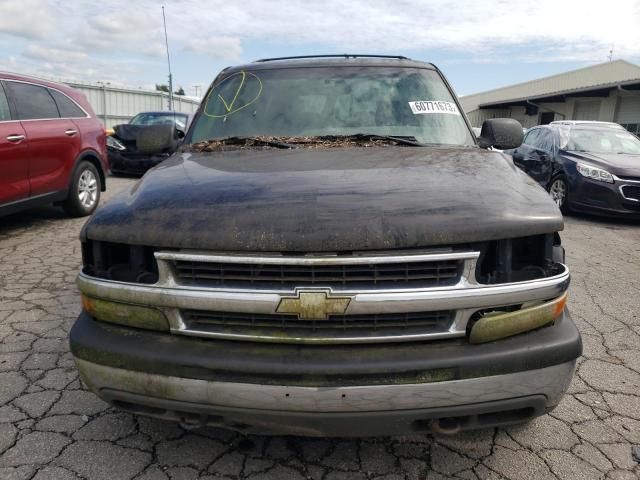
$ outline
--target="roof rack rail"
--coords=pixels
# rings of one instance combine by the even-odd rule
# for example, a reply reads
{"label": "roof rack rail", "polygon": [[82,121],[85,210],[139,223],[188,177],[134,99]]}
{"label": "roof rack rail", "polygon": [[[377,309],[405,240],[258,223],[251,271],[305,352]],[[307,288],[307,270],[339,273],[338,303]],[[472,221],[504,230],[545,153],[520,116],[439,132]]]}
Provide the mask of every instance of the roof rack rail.
{"label": "roof rack rail", "polygon": [[284,57],[265,58],[254,61],[257,62],[266,62],[282,60],[304,59],[323,58],[384,58],[393,59],[408,60],[410,59],[404,56],[394,55],[382,55],[360,54],[348,54],[335,54],[313,55],[292,56]]}

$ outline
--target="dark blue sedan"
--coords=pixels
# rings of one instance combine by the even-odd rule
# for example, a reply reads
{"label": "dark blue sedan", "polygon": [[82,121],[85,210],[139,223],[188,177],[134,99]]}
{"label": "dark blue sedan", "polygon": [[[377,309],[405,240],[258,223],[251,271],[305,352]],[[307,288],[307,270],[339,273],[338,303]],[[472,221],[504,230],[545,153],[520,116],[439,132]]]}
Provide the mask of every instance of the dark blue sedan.
{"label": "dark blue sedan", "polygon": [[640,217],[640,140],[618,124],[592,121],[560,121],[528,130],[520,147],[504,151],[511,156],[515,164],[548,190],[552,197],[563,212],[580,211],[607,215]]}

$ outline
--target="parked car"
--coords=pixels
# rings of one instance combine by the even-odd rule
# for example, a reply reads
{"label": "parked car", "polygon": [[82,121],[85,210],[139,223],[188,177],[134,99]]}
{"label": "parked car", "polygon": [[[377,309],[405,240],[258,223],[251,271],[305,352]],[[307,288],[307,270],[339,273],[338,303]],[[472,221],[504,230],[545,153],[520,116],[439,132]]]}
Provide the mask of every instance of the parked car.
{"label": "parked car", "polygon": [[186,133],[191,119],[191,115],[186,113],[170,111],[153,111],[151,112],[141,112],[134,116],[128,123],[132,125],[149,125],[170,124],[174,124],[176,128],[183,133]]}
{"label": "parked car", "polygon": [[589,121],[557,121],[545,126],[535,127],[528,131],[521,146],[504,152],[511,155],[515,164],[529,174],[532,178],[549,191],[553,199],[565,213],[574,210],[607,215],[640,217],[640,140],[616,123]]}
{"label": "parked car", "polygon": [[[570,383],[582,339],[565,308],[569,276],[558,232],[564,227],[561,213],[546,192],[501,153],[480,148],[451,88],[436,66],[399,57],[339,56],[264,60],[224,70],[212,83],[178,153],[146,174],[141,181],[100,208],[82,230],[83,269],[78,278],[84,309],[70,332],[71,351],[83,380],[99,397],[129,412],[175,420],[187,426],[216,425],[245,432],[354,436],[460,430],[523,422],[554,408]],[[503,149],[518,146],[523,138],[520,123],[511,119],[486,120],[481,144]]]}
{"label": "parked car", "polygon": [[99,203],[100,193],[106,189],[106,174],[109,168],[106,151],[104,126],[96,117],[89,103],[83,94],[65,85],[15,74],[0,72],[0,215],[10,214],[22,209],[50,203],[60,204],[70,216],[82,216],[91,214]]}
{"label": "parked car", "polygon": [[112,172],[120,174],[142,175],[148,170],[166,159],[176,150],[185,134],[191,117],[187,114],[175,112],[141,112],[132,118],[128,124],[115,125],[107,140],[108,153]]}

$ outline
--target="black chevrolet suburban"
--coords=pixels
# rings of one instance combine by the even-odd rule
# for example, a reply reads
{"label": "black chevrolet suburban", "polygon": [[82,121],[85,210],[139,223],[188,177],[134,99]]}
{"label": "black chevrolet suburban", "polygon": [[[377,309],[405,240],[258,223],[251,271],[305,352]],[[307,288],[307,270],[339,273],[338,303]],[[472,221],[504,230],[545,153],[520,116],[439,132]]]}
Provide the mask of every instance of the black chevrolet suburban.
{"label": "black chevrolet suburban", "polygon": [[553,409],[566,391],[582,348],[580,336],[565,307],[570,277],[558,232],[563,229],[563,217],[547,193],[502,153],[488,148],[511,149],[522,142],[521,125],[509,119],[488,119],[476,139],[451,87],[436,66],[399,57],[346,55],[267,59],[223,70],[213,81],[177,153],[153,169],[130,189],[98,209],[81,231],[83,266],[78,279],[84,309],[70,333],[71,349],[84,382],[100,397],[123,410],[177,421],[186,426],[216,425],[248,433],[347,436],[456,431],[524,422]]}

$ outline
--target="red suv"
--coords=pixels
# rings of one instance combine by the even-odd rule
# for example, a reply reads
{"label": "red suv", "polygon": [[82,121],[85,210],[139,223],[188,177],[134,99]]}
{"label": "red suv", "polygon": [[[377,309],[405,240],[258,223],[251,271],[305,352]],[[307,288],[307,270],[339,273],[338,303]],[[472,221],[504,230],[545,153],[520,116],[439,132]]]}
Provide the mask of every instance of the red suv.
{"label": "red suv", "polygon": [[98,205],[101,191],[105,190],[105,178],[109,168],[106,150],[105,128],[96,116],[84,95],[65,85],[13,74],[0,72],[0,215],[9,214],[21,209],[48,203],[61,204],[69,215],[82,216],[91,214]]}

